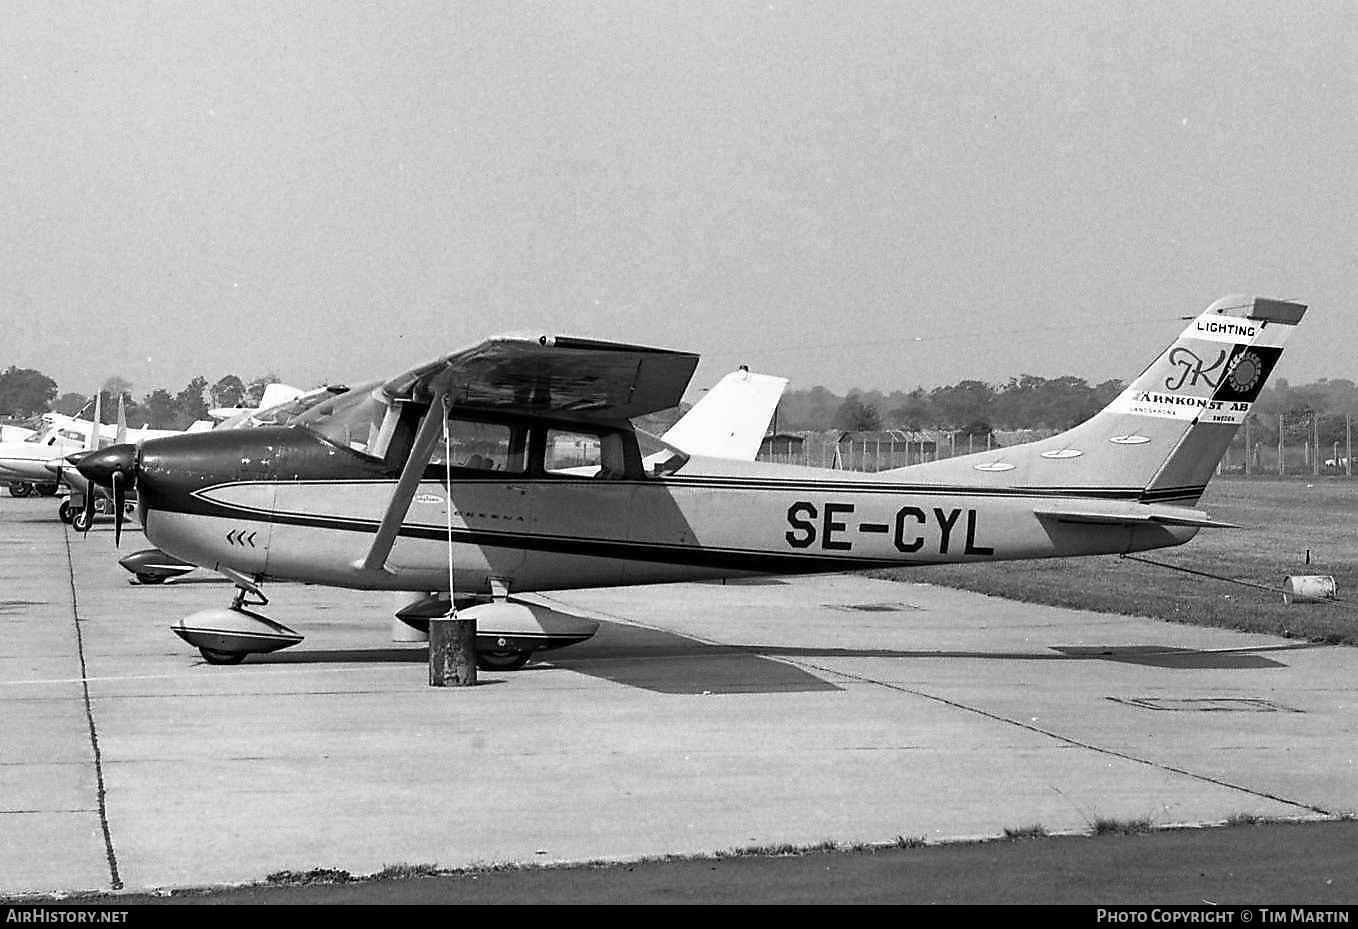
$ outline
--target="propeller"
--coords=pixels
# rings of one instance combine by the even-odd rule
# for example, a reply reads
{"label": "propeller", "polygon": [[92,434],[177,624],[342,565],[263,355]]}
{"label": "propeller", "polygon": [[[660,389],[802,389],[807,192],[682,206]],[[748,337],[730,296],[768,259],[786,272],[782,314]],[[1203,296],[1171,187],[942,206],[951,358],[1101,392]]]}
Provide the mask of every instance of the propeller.
{"label": "propeller", "polygon": [[[110,489],[112,493],[115,519],[115,545],[120,542],[127,491],[136,487],[136,480],[140,467],[140,447],[134,444],[122,443],[85,454],[75,464],[78,471],[93,484]],[[86,495],[86,512],[91,518],[93,514],[93,493]]]}

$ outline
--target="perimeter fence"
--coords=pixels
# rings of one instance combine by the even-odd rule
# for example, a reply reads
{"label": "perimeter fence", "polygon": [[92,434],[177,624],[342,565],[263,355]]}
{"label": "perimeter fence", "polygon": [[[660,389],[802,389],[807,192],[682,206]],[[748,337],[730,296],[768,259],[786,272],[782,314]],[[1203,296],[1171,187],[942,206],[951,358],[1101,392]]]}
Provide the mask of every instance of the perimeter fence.
{"label": "perimeter fence", "polygon": [[[872,472],[897,468],[1029,442],[1054,434],[1055,430],[1026,430],[980,435],[944,430],[921,432],[892,430],[879,433],[801,432],[780,434],[766,439],[758,460],[830,469]],[[1263,416],[1253,415],[1238,430],[1217,468],[1217,474],[1353,477],[1353,416],[1310,411]]]}

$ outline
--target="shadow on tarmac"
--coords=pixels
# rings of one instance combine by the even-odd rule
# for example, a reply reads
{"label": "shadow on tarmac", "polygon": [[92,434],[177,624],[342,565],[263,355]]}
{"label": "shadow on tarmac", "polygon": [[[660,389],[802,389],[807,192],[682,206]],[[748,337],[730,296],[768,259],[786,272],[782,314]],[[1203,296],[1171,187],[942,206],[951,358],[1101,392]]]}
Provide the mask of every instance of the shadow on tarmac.
{"label": "shadow on tarmac", "polygon": [[[1097,646],[1056,646],[1028,651],[919,650],[712,644],[679,634],[602,620],[598,633],[589,642],[558,652],[542,652],[527,669],[548,665],[660,694],[795,693],[837,691],[843,688],[785,659],[951,659],[1017,661],[1108,661],[1177,670],[1251,670],[1286,667],[1284,663],[1257,653],[1308,647],[1305,643],[1292,646],[1266,646],[1254,651],[1231,650],[1209,651],[1154,645]],[[355,649],[330,649],[291,651],[251,656],[250,664],[383,663],[427,663],[427,647],[393,646]]]}

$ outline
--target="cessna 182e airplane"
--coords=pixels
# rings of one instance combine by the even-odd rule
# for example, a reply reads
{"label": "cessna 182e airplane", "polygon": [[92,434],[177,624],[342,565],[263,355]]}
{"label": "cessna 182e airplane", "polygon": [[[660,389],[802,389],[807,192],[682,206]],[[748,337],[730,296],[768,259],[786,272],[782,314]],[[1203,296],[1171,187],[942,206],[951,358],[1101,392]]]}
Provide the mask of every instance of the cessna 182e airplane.
{"label": "cessna 182e airplane", "polygon": [[677,403],[699,359],[690,353],[566,337],[500,336],[316,405],[285,427],[188,435],[108,448],[81,459],[79,471],[119,496],[135,486],[147,539],[177,557],[216,568],[239,585],[231,608],[198,612],[173,628],[215,664],[295,644],[302,636],[246,607],[266,603],[259,585],[272,579],[430,594],[423,616],[442,615],[451,596],[461,619],[475,618],[483,667],[519,667],[533,651],[588,639],[597,624],[533,602],[534,591],[959,562],[1125,553],[1182,544],[1202,529],[1226,525],[1193,508],[1306,309],[1301,304],[1255,297],[1227,297],[1211,305],[1103,411],[1071,430],[1040,441],[875,473],[857,473],[693,455],[639,432],[630,419]]}

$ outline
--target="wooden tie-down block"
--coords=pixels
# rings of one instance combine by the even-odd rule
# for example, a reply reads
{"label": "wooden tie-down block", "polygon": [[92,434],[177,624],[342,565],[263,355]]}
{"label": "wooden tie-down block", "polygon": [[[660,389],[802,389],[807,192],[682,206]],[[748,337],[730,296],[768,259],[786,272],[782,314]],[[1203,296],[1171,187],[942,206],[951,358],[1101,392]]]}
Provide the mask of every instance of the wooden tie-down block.
{"label": "wooden tie-down block", "polygon": [[429,624],[429,682],[431,686],[444,687],[471,686],[477,684],[476,633],[476,618],[463,619],[455,616],[430,619]]}

